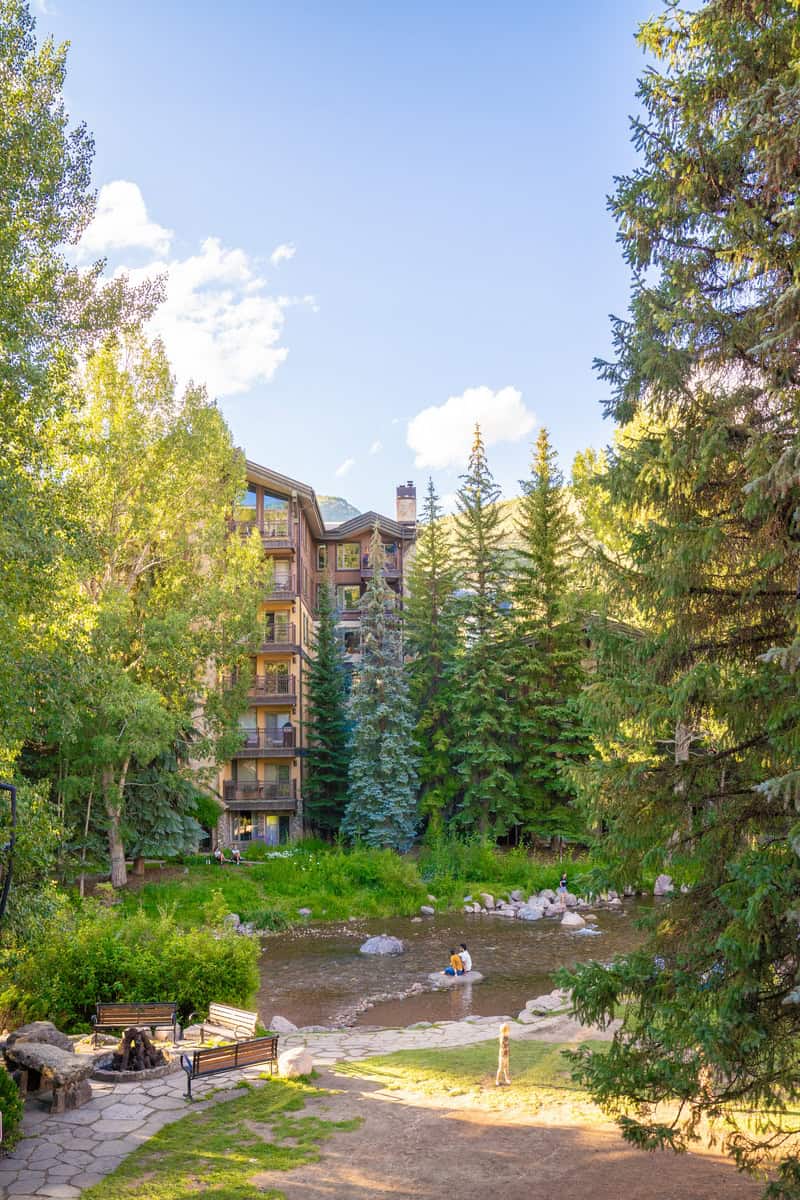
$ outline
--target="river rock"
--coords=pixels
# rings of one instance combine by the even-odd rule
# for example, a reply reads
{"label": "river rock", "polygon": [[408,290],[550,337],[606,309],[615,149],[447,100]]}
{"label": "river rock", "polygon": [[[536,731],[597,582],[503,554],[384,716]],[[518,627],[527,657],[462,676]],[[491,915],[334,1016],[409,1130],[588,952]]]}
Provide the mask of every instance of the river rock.
{"label": "river rock", "polygon": [[437,902],[437,898],[434,896],[430,894],[428,894],[426,898],[430,904],[434,904]]}
{"label": "river rock", "polygon": [[231,912],[224,916],[223,921],[223,925],[231,928],[237,930],[241,924],[241,920],[239,914]]}
{"label": "river rock", "polygon": [[660,874],[655,881],[653,892],[654,896],[662,896],[673,892],[673,882],[671,876],[664,874]]}
{"label": "river rock", "polygon": [[420,905],[420,911],[423,915],[428,916],[435,915],[435,910],[432,906],[428,905]]}
{"label": "river rock", "polygon": [[543,1016],[566,1007],[569,1000],[569,992],[559,989],[555,989],[549,993],[531,999],[526,1002],[525,1010],[533,1016]]}
{"label": "river rock", "polygon": [[516,889],[510,893],[510,897],[511,901],[522,901],[522,894],[520,890]]}
{"label": "river rock", "polygon": [[563,914],[561,921],[561,925],[567,928],[574,928],[576,929],[585,927],[586,923],[584,919],[576,912],[568,911]]}
{"label": "river rock", "polygon": [[429,975],[429,979],[438,987],[449,987],[466,983],[481,982],[484,978],[483,974],[475,970],[473,970],[461,976],[452,976],[446,975],[442,972],[434,972]]}
{"label": "river rock", "polygon": [[67,1052],[73,1052],[73,1043],[69,1036],[58,1030],[54,1024],[48,1021],[34,1021],[19,1027],[8,1036],[5,1046],[8,1051],[19,1041],[53,1045]]}
{"label": "river rock", "polygon": [[280,1034],[289,1034],[297,1032],[298,1027],[293,1023],[281,1015],[274,1015],[270,1024],[271,1031]]}
{"label": "river rock", "polygon": [[540,898],[552,902],[556,900],[556,893],[551,889],[543,889],[540,893]]}
{"label": "river rock", "polygon": [[397,955],[404,952],[404,945],[401,939],[386,934],[371,937],[360,946],[360,953],[372,955]]}
{"label": "river rock", "polygon": [[305,1046],[297,1046],[281,1053],[278,1058],[278,1075],[283,1078],[293,1078],[310,1075],[313,1070],[313,1058],[310,1050]]}
{"label": "river rock", "polygon": [[418,916],[415,916],[410,919],[411,923],[422,923],[422,918]]}
{"label": "river rock", "polygon": [[471,904],[473,901],[473,897],[470,895],[463,897],[463,903],[466,904]]}
{"label": "river rock", "polygon": [[626,898],[630,898],[635,896],[635,889],[630,885],[626,885],[623,890],[623,894]]}
{"label": "river rock", "polygon": [[305,917],[310,917],[312,914],[312,910],[306,907],[302,907],[297,909],[298,915]]}
{"label": "river rock", "polygon": [[622,902],[619,897],[615,896],[608,901],[608,906],[613,909],[622,909]]}
{"label": "river rock", "polygon": [[542,907],[527,905],[520,908],[516,914],[518,918],[527,921],[541,920],[544,914]]}
{"label": "river rock", "polygon": [[495,901],[493,895],[486,893],[480,893],[480,899],[483,907],[488,910],[493,910],[495,907]]}
{"label": "river rock", "polygon": [[578,900],[576,895],[567,891],[565,899],[565,906],[568,908],[573,908],[577,907]]}

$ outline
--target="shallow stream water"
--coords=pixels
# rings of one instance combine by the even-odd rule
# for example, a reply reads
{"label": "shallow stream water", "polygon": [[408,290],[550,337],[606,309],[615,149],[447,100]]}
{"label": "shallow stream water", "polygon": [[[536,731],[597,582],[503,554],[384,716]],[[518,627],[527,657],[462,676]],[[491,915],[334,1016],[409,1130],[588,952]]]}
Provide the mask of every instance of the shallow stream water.
{"label": "shallow stream water", "polygon": [[[403,1026],[419,1021],[457,1020],[468,1016],[517,1015],[528,999],[553,989],[552,972],[558,967],[590,959],[605,961],[634,948],[641,940],[634,919],[641,902],[628,901],[621,910],[595,910],[597,934],[563,929],[556,918],[529,922],[475,914],[433,916],[416,923],[408,918],[372,919],[330,924],[312,924],[264,938],[258,1010],[266,1024],[277,1013],[302,1026]],[[428,974],[447,965],[449,948],[465,940],[472,955],[474,969],[484,974],[484,981],[435,991]],[[367,938],[385,932],[403,940],[406,952],[399,956],[383,957],[359,954],[359,947]]]}

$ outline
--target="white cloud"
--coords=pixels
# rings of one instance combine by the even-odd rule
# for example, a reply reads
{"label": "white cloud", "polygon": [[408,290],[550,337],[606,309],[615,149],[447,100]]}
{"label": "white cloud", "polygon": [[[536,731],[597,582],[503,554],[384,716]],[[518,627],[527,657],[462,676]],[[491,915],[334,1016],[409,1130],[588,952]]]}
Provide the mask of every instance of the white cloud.
{"label": "white cloud", "polygon": [[338,467],[335,472],[336,477],[343,477],[350,471],[355,464],[355,458],[347,458]]}
{"label": "white cloud", "polygon": [[33,7],[40,15],[54,15],[55,11],[49,4],[47,0],[33,0]]}
{"label": "white cloud", "polygon": [[502,442],[516,442],[525,437],[536,425],[536,416],[524,405],[520,390],[509,386],[495,391],[485,385],[466,389],[460,396],[451,396],[444,404],[421,410],[407,425],[406,443],[415,453],[415,466],[420,467],[445,468],[451,466],[462,467],[467,462],[476,424],[480,425],[485,444],[489,446]]}
{"label": "white cloud", "polygon": [[270,256],[270,260],[273,266],[277,266],[283,261],[289,261],[295,256],[296,248],[293,243],[285,243],[277,246]]}
{"label": "white cloud", "polygon": [[378,454],[383,448],[383,444],[380,440],[376,439],[371,445],[369,449],[369,454],[372,455]]}
{"label": "white cloud", "polygon": [[172,232],[149,219],[143,196],[137,184],[122,179],[104,185],[100,190],[95,216],[84,232],[78,246],[78,256],[81,261],[86,261],[111,252],[126,249],[144,249],[155,255],[162,256],[168,252],[173,236]]}
{"label": "white cloud", "polygon": [[[206,384],[211,395],[221,397],[244,393],[257,384],[270,381],[289,351],[280,345],[287,309],[298,305],[317,311],[314,296],[296,297],[270,294],[254,259],[243,249],[226,247],[219,237],[207,237],[196,252],[183,258],[169,252],[174,234],[149,219],[145,203],[137,184],[119,180],[101,188],[97,213],[77,248],[80,262],[116,249],[114,275],[127,274],[134,283],[158,276],[165,278],[165,298],[151,320],[147,332],[162,338],[180,386],[191,380]],[[137,250],[134,266],[126,256],[130,250]],[[143,267],[141,251],[149,251]]]}

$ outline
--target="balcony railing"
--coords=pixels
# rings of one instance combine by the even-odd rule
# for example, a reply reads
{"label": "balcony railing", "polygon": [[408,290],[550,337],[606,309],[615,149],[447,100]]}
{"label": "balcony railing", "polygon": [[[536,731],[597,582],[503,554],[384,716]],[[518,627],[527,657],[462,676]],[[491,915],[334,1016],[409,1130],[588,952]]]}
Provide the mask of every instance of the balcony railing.
{"label": "balcony railing", "polygon": [[247,694],[252,698],[295,700],[295,681],[292,676],[274,673],[269,673],[262,675],[255,675]]}
{"label": "balcony railing", "polygon": [[223,795],[226,803],[256,803],[284,801],[294,801],[296,797],[296,779],[281,781],[238,782],[232,781],[225,781]]}
{"label": "balcony railing", "polygon": [[258,751],[270,754],[293,753],[296,746],[296,734],[294,726],[288,723],[281,726],[271,727],[264,729],[251,729],[242,731],[242,741],[241,748],[236,752],[237,756],[246,756]]}
{"label": "balcony railing", "polygon": [[284,623],[265,628],[260,652],[268,652],[278,647],[282,648],[289,647],[296,644],[296,626],[292,623]]}
{"label": "balcony railing", "polygon": [[[395,554],[388,554],[384,556],[383,567],[383,573],[389,575],[396,575],[400,573],[400,565],[399,556]],[[371,575],[373,570],[369,554],[362,555],[362,575]]]}
{"label": "balcony railing", "polygon": [[296,594],[296,580],[294,574],[284,578],[274,578],[271,583],[264,585],[264,590],[263,594],[265,599],[292,599]]}
{"label": "balcony railing", "polygon": [[228,522],[228,528],[232,531],[245,536],[255,529],[259,532],[265,544],[275,548],[289,548],[293,546],[292,524],[288,519],[282,520],[266,517],[261,524],[255,520],[239,520],[231,518]]}

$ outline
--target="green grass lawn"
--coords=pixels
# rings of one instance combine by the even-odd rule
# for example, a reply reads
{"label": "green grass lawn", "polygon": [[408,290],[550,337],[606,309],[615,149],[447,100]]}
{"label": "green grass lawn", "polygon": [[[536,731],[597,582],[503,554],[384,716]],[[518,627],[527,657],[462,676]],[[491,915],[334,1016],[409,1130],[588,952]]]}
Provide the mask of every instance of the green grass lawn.
{"label": "green grass lawn", "polygon": [[[338,1064],[336,1072],[375,1080],[387,1089],[408,1091],[443,1097],[481,1093],[487,1088],[494,1089],[498,1052],[497,1039],[449,1049],[409,1050],[361,1061]],[[562,1055],[564,1044],[529,1041],[510,1042],[510,1070],[512,1086],[495,1089],[503,1103],[531,1104],[547,1091],[549,1100],[559,1093],[575,1098],[588,1098],[571,1080],[569,1065]],[[588,1040],[582,1044],[605,1053],[608,1047],[606,1042]]]}
{"label": "green grass lawn", "polygon": [[252,1200],[254,1193],[268,1200],[278,1200],[283,1195],[278,1188],[255,1188],[248,1180],[262,1172],[288,1170],[319,1159],[319,1144],[339,1131],[354,1131],[360,1120],[333,1122],[298,1114],[308,1098],[326,1094],[318,1089],[299,1082],[268,1080],[261,1086],[242,1085],[242,1092],[235,1099],[222,1101],[205,1110],[192,1112],[162,1129],[127,1158],[110,1176],[82,1193],[82,1200],[183,1200],[195,1192],[216,1200]]}
{"label": "green grass lawn", "polygon": [[[300,844],[289,856],[249,862],[241,866],[205,864],[202,860],[152,873],[150,879],[123,893],[122,902],[128,912],[141,907],[151,916],[164,906],[173,910],[180,924],[199,924],[214,890],[221,892],[226,907],[257,927],[278,930],[300,921],[298,907],[310,908],[314,920],[346,920],[349,916],[364,917],[411,916],[434,894],[438,911],[461,908],[464,896],[487,891],[497,896],[518,887],[526,893],[556,886],[563,863],[537,860],[517,851],[505,852],[455,843],[420,857],[358,847],[351,850]],[[591,864],[587,858],[567,864],[576,887]]]}

